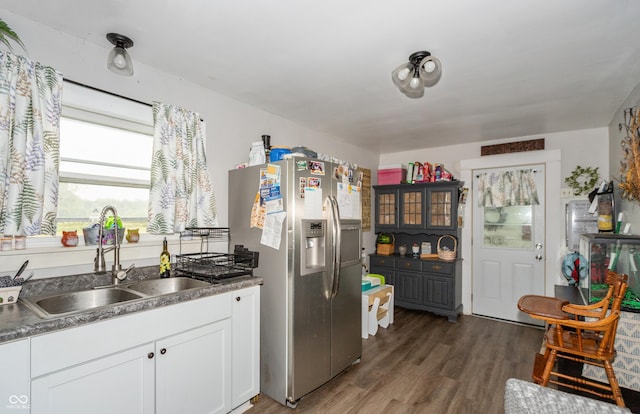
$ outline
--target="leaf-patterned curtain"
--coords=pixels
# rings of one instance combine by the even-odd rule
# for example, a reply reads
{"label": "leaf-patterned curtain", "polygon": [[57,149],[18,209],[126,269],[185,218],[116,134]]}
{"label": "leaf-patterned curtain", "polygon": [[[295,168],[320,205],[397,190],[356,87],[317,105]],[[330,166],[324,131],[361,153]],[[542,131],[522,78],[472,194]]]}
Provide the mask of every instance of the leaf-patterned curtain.
{"label": "leaf-patterned curtain", "polygon": [[148,231],[153,234],[162,234],[178,232],[188,227],[217,227],[217,216],[215,198],[208,170],[205,153],[205,124],[198,114],[176,106],[153,102],[154,134],[148,225]]}
{"label": "leaf-patterned curtain", "polygon": [[59,122],[61,110],[62,74],[52,68],[11,53],[0,51],[0,234],[21,235],[55,234],[58,198],[59,144]]}
{"label": "leaf-patterned curtain", "polygon": [[477,178],[478,180],[477,192],[478,198],[478,206],[483,207],[500,207],[515,206],[538,205],[539,201],[537,193],[535,177],[535,171],[531,169],[524,170],[506,171],[499,173],[487,173],[479,174]]}

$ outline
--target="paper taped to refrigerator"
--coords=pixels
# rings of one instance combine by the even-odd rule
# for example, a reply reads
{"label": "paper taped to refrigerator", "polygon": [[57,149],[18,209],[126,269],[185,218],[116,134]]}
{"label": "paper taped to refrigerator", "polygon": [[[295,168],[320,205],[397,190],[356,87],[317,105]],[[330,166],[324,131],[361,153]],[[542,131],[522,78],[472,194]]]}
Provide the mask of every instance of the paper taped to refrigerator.
{"label": "paper taped to refrigerator", "polygon": [[322,219],[323,217],[322,209],[323,205],[323,193],[321,188],[315,187],[305,187],[304,208],[304,217],[308,219]]}
{"label": "paper taped to refrigerator", "polygon": [[340,182],[341,183],[337,183],[337,199],[340,210],[341,218],[348,219],[361,219],[360,188],[352,185]]}
{"label": "paper taped to refrigerator", "polygon": [[266,246],[271,247],[277,250],[280,248],[281,238],[282,229],[284,221],[286,217],[287,213],[283,211],[278,213],[270,214],[266,216],[262,233],[260,243]]}

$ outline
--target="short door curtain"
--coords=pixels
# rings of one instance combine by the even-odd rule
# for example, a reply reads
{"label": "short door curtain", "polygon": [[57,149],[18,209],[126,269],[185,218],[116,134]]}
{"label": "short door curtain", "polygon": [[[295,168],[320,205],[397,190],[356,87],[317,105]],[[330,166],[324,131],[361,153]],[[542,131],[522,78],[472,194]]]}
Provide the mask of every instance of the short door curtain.
{"label": "short door curtain", "polygon": [[538,205],[539,201],[536,186],[535,171],[531,169],[484,173],[477,175],[477,184],[478,182],[477,194],[478,206],[483,207],[500,207],[517,206]]}

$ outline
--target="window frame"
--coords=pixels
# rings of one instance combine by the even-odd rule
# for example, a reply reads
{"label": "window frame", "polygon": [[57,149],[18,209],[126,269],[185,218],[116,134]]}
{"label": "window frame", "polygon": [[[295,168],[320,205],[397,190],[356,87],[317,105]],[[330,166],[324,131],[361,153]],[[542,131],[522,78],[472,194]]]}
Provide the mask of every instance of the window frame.
{"label": "window frame", "polygon": [[[29,259],[29,271],[34,271],[33,279],[37,279],[93,273],[96,246],[86,246],[82,241],[77,247],[63,247],[58,236],[33,236],[27,238],[25,250],[0,250],[0,274],[9,274],[16,271],[25,260]],[[90,111],[103,120],[116,123],[118,118],[125,114],[123,118],[146,127],[153,124],[152,107],[148,104],[65,80],[62,101],[66,116],[71,109],[76,110]],[[120,261],[123,267],[133,264],[137,267],[152,266],[158,265],[163,239],[167,239],[172,256],[177,254],[198,253],[201,247],[199,240],[194,239],[190,241],[180,240],[179,233],[160,235],[144,234],[136,244],[125,243],[121,244]],[[113,263],[113,254],[109,253],[106,258],[108,271]]]}

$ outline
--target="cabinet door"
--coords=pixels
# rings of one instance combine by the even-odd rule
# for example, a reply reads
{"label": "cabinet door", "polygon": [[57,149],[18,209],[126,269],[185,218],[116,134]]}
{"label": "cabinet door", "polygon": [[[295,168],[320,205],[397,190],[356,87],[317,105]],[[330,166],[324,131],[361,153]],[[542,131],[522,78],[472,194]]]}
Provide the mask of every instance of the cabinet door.
{"label": "cabinet door", "polygon": [[230,411],[231,383],[230,367],[231,355],[231,326],[230,318],[160,340],[156,342],[156,414],[188,413],[192,414],[205,413],[225,413]]}
{"label": "cabinet door", "polygon": [[375,192],[376,196],[375,201],[375,232],[386,231],[391,231],[398,228],[399,195],[398,191],[398,187],[392,186],[388,186],[390,188],[385,188],[386,186],[376,187]]}
{"label": "cabinet door", "polygon": [[403,302],[407,303],[422,304],[422,276],[418,273],[397,271],[395,276],[395,295],[396,301],[399,305]]}
{"label": "cabinet door", "polygon": [[0,366],[5,374],[0,377],[0,411],[2,406],[6,406],[7,412],[25,413],[28,412],[30,392],[30,343],[28,338],[0,345]]}
{"label": "cabinet door", "polygon": [[385,276],[385,283],[391,285],[395,285],[395,275],[394,266],[395,260],[393,257],[383,256],[385,257],[372,254],[369,259],[370,265],[370,273],[379,274]]}
{"label": "cabinet door", "polygon": [[89,412],[98,414],[127,413],[154,413],[154,367],[153,344],[146,344],[118,353],[33,379],[31,383],[31,413],[48,413],[85,414]]}
{"label": "cabinet door", "polygon": [[412,187],[408,188],[402,188],[399,193],[400,201],[399,227],[409,229],[424,229],[426,221],[426,192],[424,187]]}
{"label": "cabinet door", "polygon": [[423,304],[444,309],[454,309],[454,290],[453,279],[450,277],[433,275],[429,274],[424,274],[423,287]]}
{"label": "cabinet door", "polygon": [[457,228],[457,214],[458,192],[457,187],[449,186],[444,187],[427,187],[427,194],[428,205],[427,218],[427,229],[454,230]]}
{"label": "cabinet door", "polygon": [[375,266],[372,265],[370,269],[370,273],[383,275],[385,278],[385,283],[390,285],[394,285],[395,283],[395,273],[393,269],[383,267]]}
{"label": "cabinet door", "polygon": [[238,407],[260,393],[260,289],[259,285],[233,292],[232,315],[232,393],[232,408]]}

